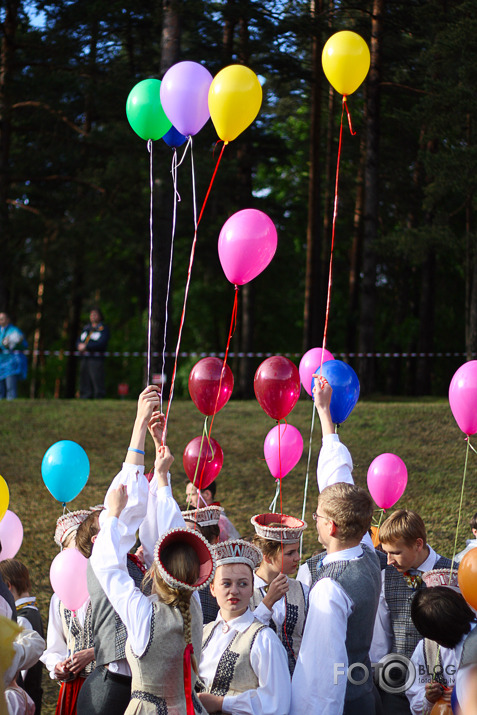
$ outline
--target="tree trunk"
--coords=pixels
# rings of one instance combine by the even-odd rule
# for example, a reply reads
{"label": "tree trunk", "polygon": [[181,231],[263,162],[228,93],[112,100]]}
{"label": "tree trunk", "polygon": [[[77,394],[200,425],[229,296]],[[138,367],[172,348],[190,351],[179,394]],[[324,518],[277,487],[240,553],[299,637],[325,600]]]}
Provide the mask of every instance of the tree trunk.
{"label": "tree trunk", "polygon": [[323,276],[321,218],[321,187],[319,166],[320,152],[322,72],[321,57],[321,38],[317,25],[317,18],[322,9],[322,0],[310,0],[310,16],[313,30],[312,43],[312,75],[310,105],[311,109],[310,126],[309,175],[308,186],[308,209],[306,251],[304,311],[303,352],[322,344],[324,321],[324,315],[322,298],[323,294]]}
{"label": "tree trunk", "polygon": [[355,352],[357,347],[357,325],[359,310],[359,298],[360,276],[362,245],[362,227],[364,192],[364,182],[363,177],[366,154],[366,139],[364,131],[361,136],[360,145],[360,161],[356,183],[356,194],[353,221],[353,230],[352,243],[350,251],[350,265],[348,289],[347,339],[347,352]]}
{"label": "tree trunk", "polygon": [[[361,353],[373,353],[375,348],[376,255],[375,247],[378,231],[378,218],[379,154],[379,119],[380,97],[381,59],[382,50],[381,46],[383,15],[385,0],[374,0],[371,31],[371,63],[367,85],[366,137],[365,189],[363,235],[363,253],[360,314],[359,327],[359,349]],[[359,359],[358,369],[362,394],[370,394],[375,388],[375,359],[371,357]]]}

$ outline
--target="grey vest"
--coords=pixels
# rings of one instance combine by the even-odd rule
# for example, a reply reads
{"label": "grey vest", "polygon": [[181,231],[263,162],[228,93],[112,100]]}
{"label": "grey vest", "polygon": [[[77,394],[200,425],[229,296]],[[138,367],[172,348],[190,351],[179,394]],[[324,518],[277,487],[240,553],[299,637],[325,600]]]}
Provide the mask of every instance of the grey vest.
{"label": "grey vest", "polygon": [[[308,606],[307,598],[304,592],[302,583],[293,579],[289,579],[289,590],[285,597],[286,611],[285,620],[279,632],[274,621],[271,617],[269,623],[270,628],[276,632],[286,650],[290,675],[293,675],[303,634]],[[253,612],[261,602],[265,595],[265,588],[255,588],[250,603],[250,608]]]}
{"label": "grey vest", "polygon": [[[125,658],[125,645],[127,637],[127,632],[125,626],[111,604],[96,577],[89,561],[88,560],[87,573],[87,585],[91,601],[92,613],[92,627],[94,642],[96,666],[104,665]],[[135,584],[139,589],[143,578],[143,573],[135,563],[128,558],[127,563],[128,571]]]}
{"label": "grey vest", "polygon": [[345,644],[348,658],[348,666],[355,664],[363,664],[367,670],[359,666],[354,666],[351,672],[353,681],[359,681],[359,685],[348,679],[346,688],[345,703],[351,702],[372,692],[373,684],[369,651],[373,633],[375,618],[379,600],[381,581],[381,572],[378,559],[373,551],[362,545],[363,551],[363,557],[346,561],[335,561],[322,567],[318,577],[318,581],[324,578],[330,578],[337,582],[342,587],[353,603],[353,609],[348,619]]}
{"label": "grey vest", "polygon": [[477,663],[477,626],[469,633],[464,642],[459,668],[462,668],[468,665],[475,664]]}
{"label": "grey vest", "polygon": [[[384,595],[389,608],[392,623],[393,637],[391,652],[411,658],[418,643],[422,638],[412,622],[411,615],[411,604],[416,592],[426,587],[424,582],[414,589],[409,587],[404,577],[394,566],[390,565],[385,568],[384,587]],[[444,557],[437,557],[433,568],[451,568],[451,560]]]}

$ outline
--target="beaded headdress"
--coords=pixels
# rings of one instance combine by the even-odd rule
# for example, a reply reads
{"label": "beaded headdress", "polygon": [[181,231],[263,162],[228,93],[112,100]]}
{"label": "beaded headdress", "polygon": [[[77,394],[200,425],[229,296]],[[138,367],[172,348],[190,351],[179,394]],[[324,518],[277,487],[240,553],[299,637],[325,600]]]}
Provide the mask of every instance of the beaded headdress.
{"label": "beaded headdress", "polygon": [[77,530],[80,524],[88,517],[91,512],[87,510],[80,510],[66,513],[59,517],[57,521],[54,536],[54,540],[57,545],[61,547],[68,536]]}
{"label": "beaded headdress", "polygon": [[427,571],[422,574],[422,579],[427,587],[444,586],[448,586],[458,589],[458,576],[457,567],[453,570],[451,576],[451,569],[447,568],[440,568]]}
{"label": "beaded headdress", "polygon": [[250,542],[240,539],[233,539],[215,544],[212,548],[217,563],[217,567],[225,564],[242,563],[248,564],[253,571],[261,564],[263,555],[260,549]]}
{"label": "beaded headdress", "polygon": [[224,512],[224,508],[217,505],[210,505],[202,508],[181,511],[182,515],[185,521],[190,521],[195,523],[201,527],[207,526],[218,525],[220,517]]}
{"label": "beaded headdress", "polygon": [[270,513],[256,515],[251,518],[251,522],[254,527],[256,533],[261,537],[269,540],[283,542],[291,543],[299,541],[303,532],[307,527],[307,523],[300,519],[283,514]]}
{"label": "beaded headdress", "polygon": [[[190,591],[195,591],[205,588],[212,580],[215,573],[216,566],[215,559],[212,549],[208,542],[200,533],[184,528],[173,528],[163,534],[156,543],[154,551],[154,562],[163,580],[170,586],[174,588]],[[199,559],[199,576],[194,584],[188,584],[177,579],[167,571],[162,562],[162,555],[165,548],[178,543],[187,543],[193,547]]]}

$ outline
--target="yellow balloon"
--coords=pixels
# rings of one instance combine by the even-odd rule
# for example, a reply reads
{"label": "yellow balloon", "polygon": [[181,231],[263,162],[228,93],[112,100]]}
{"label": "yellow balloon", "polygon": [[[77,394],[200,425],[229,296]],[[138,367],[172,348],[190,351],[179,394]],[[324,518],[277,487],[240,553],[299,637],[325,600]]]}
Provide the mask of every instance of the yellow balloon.
{"label": "yellow balloon", "polygon": [[209,89],[208,101],[211,118],[218,135],[226,143],[233,140],[251,124],[259,112],[262,101],[262,89],[256,74],[250,69],[242,65],[230,65],[221,70],[214,78]]}
{"label": "yellow balloon", "polygon": [[336,91],[344,95],[350,95],[360,86],[366,77],[370,66],[370,52],[368,46],[362,37],[353,31],[340,31],[330,37],[323,48],[322,57],[322,66],[327,79]]}
{"label": "yellow balloon", "polygon": [[9,504],[9,490],[8,486],[6,482],[2,476],[0,476],[0,522],[3,518],[8,508]]}

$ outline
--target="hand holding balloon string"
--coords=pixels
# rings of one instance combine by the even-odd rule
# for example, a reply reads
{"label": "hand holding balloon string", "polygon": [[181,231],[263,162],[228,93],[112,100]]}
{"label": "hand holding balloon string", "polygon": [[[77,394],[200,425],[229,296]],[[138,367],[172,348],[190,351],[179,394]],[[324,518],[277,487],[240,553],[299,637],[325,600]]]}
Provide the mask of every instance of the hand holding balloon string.
{"label": "hand holding balloon string", "polygon": [[153,413],[159,409],[160,405],[160,387],[153,385],[148,385],[141,393],[138,399],[136,420],[135,421],[125,462],[140,466],[144,465],[144,446],[147,429]]}
{"label": "hand holding balloon string", "polygon": [[171,466],[174,461],[174,457],[167,445],[161,445],[156,451],[156,456],[154,470],[155,475],[159,488],[168,485],[168,473]]}
{"label": "hand holding balloon string", "polygon": [[267,593],[263,600],[264,605],[270,610],[272,610],[273,605],[281,599],[288,592],[289,588],[288,578],[285,573],[280,573],[273,579],[269,585]]}
{"label": "hand holding balloon string", "polygon": [[318,374],[314,374],[315,382],[313,389],[313,393],[314,403],[320,420],[323,436],[335,433],[335,427],[331,415],[330,406],[333,390],[326,378]]}

